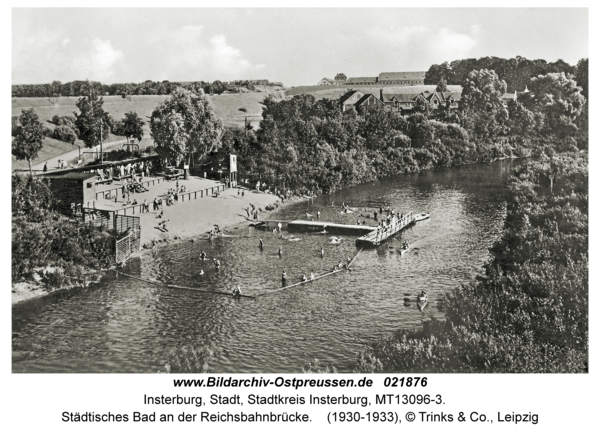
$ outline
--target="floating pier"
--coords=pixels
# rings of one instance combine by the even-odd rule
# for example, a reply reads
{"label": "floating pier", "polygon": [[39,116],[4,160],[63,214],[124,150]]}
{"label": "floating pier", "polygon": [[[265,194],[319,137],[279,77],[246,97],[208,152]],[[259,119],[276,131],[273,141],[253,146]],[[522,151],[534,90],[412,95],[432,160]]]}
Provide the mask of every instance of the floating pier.
{"label": "floating pier", "polygon": [[375,226],[357,225],[352,225],[319,221],[311,221],[297,220],[288,222],[288,230],[320,231],[334,232],[347,231],[370,232],[377,229]]}
{"label": "floating pier", "polygon": [[356,240],[356,245],[365,247],[372,246],[378,246],[383,242],[392,237],[405,228],[417,221],[417,220],[412,211],[401,218],[394,217],[388,226],[379,230],[376,226],[373,231],[357,239]]}

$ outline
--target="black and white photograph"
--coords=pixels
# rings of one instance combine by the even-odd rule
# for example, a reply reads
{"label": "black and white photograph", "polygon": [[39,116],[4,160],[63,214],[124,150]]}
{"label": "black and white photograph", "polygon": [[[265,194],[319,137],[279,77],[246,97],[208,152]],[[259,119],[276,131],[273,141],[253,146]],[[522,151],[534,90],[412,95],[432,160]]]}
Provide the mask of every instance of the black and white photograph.
{"label": "black and white photograph", "polygon": [[147,379],[185,373],[184,379],[253,376],[386,378],[386,387],[398,379],[468,373],[484,379],[504,374],[586,375],[590,372],[589,319],[588,55],[589,11],[587,7],[492,8],[344,7],[219,7],[55,7],[51,6],[10,8],[11,96],[11,268],[10,373],[13,379],[57,375],[75,383],[82,374],[144,374]]}

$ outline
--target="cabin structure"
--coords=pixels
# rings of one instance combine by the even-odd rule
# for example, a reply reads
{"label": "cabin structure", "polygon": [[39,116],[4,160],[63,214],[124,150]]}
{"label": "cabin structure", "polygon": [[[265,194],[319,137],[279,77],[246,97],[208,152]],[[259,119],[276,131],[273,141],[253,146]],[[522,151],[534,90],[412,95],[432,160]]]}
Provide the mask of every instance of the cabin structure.
{"label": "cabin structure", "polygon": [[367,110],[381,109],[385,109],[385,104],[378,98],[372,94],[365,94],[353,105],[357,110],[361,109],[362,111]]}
{"label": "cabin structure", "polygon": [[74,209],[85,207],[93,207],[96,194],[96,173],[87,173],[69,172],[65,173],[58,172],[54,173],[49,173],[41,175],[42,180],[50,189],[57,202],[57,207],[60,212],[68,215],[72,214]]}
{"label": "cabin structure", "polygon": [[351,108],[354,108],[355,105],[365,94],[359,91],[351,90],[340,97],[339,103],[340,103],[342,111],[344,112]]}

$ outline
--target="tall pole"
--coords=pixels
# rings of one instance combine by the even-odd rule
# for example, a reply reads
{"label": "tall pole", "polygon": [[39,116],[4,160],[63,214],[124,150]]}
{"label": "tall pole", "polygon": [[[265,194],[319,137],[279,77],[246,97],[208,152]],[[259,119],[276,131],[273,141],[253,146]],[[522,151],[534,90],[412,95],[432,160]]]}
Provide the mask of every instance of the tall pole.
{"label": "tall pole", "polygon": [[101,117],[100,122],[100,149],[101,159],[101,163],[103,163],[103,155],[102,136],[103,124],[103,120]]}

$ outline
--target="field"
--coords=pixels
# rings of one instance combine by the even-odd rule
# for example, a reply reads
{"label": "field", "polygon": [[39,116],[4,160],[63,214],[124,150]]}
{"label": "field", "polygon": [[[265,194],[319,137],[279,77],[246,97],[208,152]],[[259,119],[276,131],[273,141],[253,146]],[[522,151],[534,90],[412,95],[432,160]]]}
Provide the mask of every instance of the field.
{"label": "field", "polygon": [[[244,116],[252,117],[253,125],[257,124],[262,112],[262,102],[268,93],[255,93],[226,94],[208,96],[217,117],[223,121],[226,126],[244,127]],[[24,109],[34,108],[40,119],[47,126],[51,128],[56,127],[50,121],[54,115],[64,116],[71,115],[78,110],[76,106],[77,97],[62,97],[57,99],[54,105],[46,98],[12,98],[12,116],[19,116]],[[126,112],[134,111],[147,122],[152,112],[157,106],[167,99],[169,95],[141,95],[139,96],[132,96],[130,100],[117,96],[104,96],[104,109],[116,119],[122,119]],[[38,156],[31,164],[34,165],[67,152],[78,148],[78,147],[49,138],[44,138],[43,147]],[[144,127],[144,137],[140,145],[140,149],[153,144],[150,134],[149,126],[148,122]],[[12,156],[12,169],[24,169],[28,167],[27,161],[18,161]],[[107,141],[115,141],[123,138],[111,135]],[[279,97],[283,97],[283,92],[273,92]],[[75,144],[83,147],[83,142],[77,140]],[[245,108],[247,112],[241,112],[239,108]]]}
{"label": "field", "polygon": [[[228,127],[243,127],[245,116],[256,129],[261,118],[263,105],[260,103],[270,94],[280,99],[300,94],[310,94],[319,99],[327,98],[337,99],[351,88],[366,93],[372,93],[378,96],[381,87],[341,86],[301,86],[290,89],[265,92],[260,92],[214,95],[208,95],[216,116]],[[78,110],[76,106],[77,97],[60,97],[53,105],[47,98],[12,98],[12,116],[19,116],[23,109],[34,108],[41,121],[51,128],[56,127],[50,121],[54,115],[64,116],[71,115]],[[110,113],[115,119],[122,119],[126,112],[134,111],[147,122],[152,112],[157,106],[167,99],[169,95],[140,95],[125,99],[119,96],[104,96],[104,109]],[[45,137],[42,151],[32,163],[34,165],[77,148],[76,146]],[[416,86],[382,87],[386,92],[393,93],[415,93],[427,90],[431,92],[435,90],[435,86],[431,85]],[[144,148],[153,144],[150,134],[149,126],[148,122],[144,127],[144,136],[140,144],[140,148]],[[25,169],[29,166],[26,161],[18,161],[12,156],[12,169]],[[460,92],[462,86],[448,86],[448,90]],[[123,138],[111,135],[107,141],[115,141]],[[83,142],[77,140],[75,144],[84,147]],[[247,111],[240,111],[241,107]]]}
{"label": "field", "polygon": [[[377,86],[373,87],[361,86],[335,86],[301,86],[292,88],[285,91],[285,95],[289,97],[300,94],[311,94],[317,99],[322,99],[326,98],[333,99],[337,99],[351,89],[361,91],[359,92],[373,94],[379,97],[380,89],[383,89],[385,93],[392,93],[399,94],[424,92],[426,90],[430,92],[435,91],[436,85],[400,86]],[[449,85],[448,90],[455,92],[462,92],[462,87],[458,85]]]}

